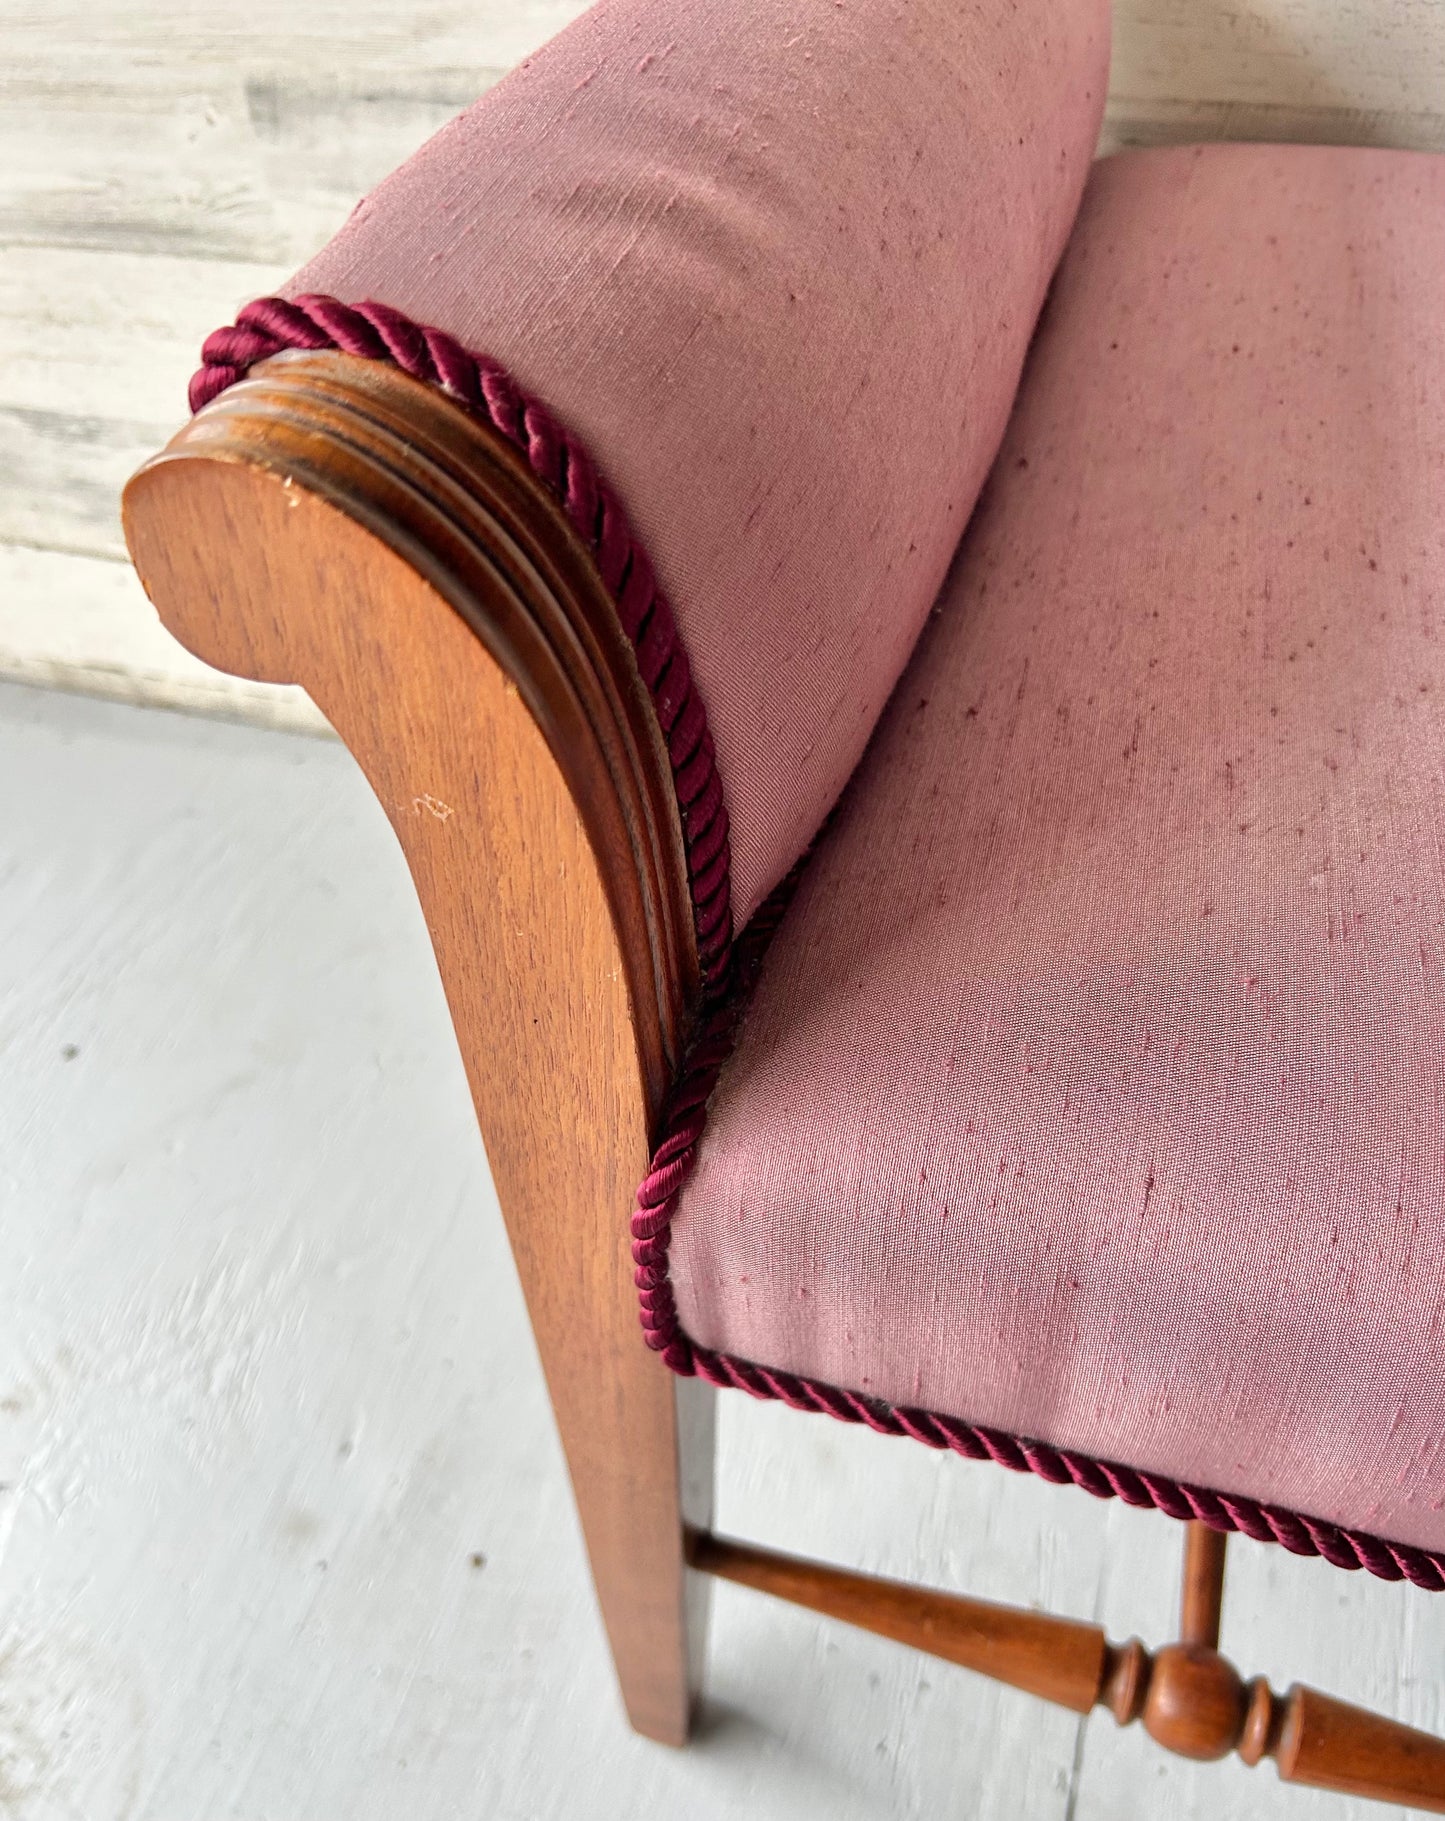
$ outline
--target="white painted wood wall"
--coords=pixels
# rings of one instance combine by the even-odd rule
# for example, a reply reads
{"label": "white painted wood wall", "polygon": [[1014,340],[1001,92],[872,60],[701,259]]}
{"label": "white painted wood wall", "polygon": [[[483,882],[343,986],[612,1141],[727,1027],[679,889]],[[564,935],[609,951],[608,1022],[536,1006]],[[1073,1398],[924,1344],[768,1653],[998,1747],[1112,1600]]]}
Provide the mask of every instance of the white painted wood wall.
{"label": "white painted wood wall", "polygon": [[[2,0],[0,17],[0,675],[228,712],[295,727],[320,728],[311,706],[291,693],[226,680],[188,659],[158,628],[124,563],[115,499],[125,476],[184,416],[184,386],[202,337],[247,299],[275,285],[335,230],[359,196],[459,108],[581,10],[576,0],[438,0],[421,10],[379,0],[109,0]],[[1208,137],[1325,140],[1445,149],[1445,0],[1116,0],[1115,54],[1104,146]]]}

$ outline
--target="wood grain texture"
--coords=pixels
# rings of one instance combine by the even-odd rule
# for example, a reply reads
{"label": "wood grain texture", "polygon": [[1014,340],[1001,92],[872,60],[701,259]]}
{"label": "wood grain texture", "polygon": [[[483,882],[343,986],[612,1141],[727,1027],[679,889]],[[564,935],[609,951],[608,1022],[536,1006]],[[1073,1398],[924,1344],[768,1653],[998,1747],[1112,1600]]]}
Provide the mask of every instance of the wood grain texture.
{"label": "wood grain texture", "polygon": [[1283,1718],[1269,1744],[1283,1780],[1371,1798],[1403,1800],[1413,1809],[1445,1814],[1445,1741],[1419,1733],[1305,1687],[1293,1687],[1285,1698]]}
{"label": "wood grain texture", "polygon": [[1105,147],[1226,139],[1391,145],[1423,150],[1445,150],[1445,28],[1434,0],[1205,0],[1115,0],[1113,57],[1104,138]]}
{"label": "wood grain texture", "polygon": [[1184,1553],[1180,1619],[1180,1642],[1215,1650],[1219,1644],[1226,1554],[1228,1535],[1196,1522],[1184,1525]]}
{"label": "wood grain texture", "polygon": [[[1234,1666],[1209,1643],[1186,1640],[1151,1653],[1136,1640],[1113,1647],[1100,1626],[869,1576],[696,1530],[688,1538],[688,1560],[709,1574],[835,1618],[1083,1714],[1106,1705],[1122,1727],[1140,1719],[1151,1739],[1175,1755],[1211,1763],[1235,1751],[1250,1768],[1273,1756],[1283,1780],[1380,1800],[1403,1802],[1416,1811],[1445,1812],[1445,1741],[1297,1685],[1281,1700],[1262,1677],[1246,1684]],[[1186,1628],[1216,1628],[1224,1552],[1200,1541],[1200,1525],[1187,1532]]]}
{"label": "wood grain texture", "polygon": [[[188,526],[189,489],[243,484],[239,469],[281,486],[280,505],[318,497],[407,561],[490,651],[540,730],[583,819],[619,946],[650,1132],[676,1075],[700,1007],[701,982],[683,843],[668,753],[629,642],[587,549],[561,506],[512,444],[437,391],[383,363],[332,353],[287,353],[264,363],[184,426],[126,488],[126,531],[140,575],[167,620],[184,622],[186,590],[205,587],[205,566],[246,559],[265,569],[272,553],[246,554],[254,540],[243,517],[223,519],[213,545]],[[308,572],[285,585],[258,579],[250,609],[227,630],[227,669],[275,682],[276,652],[290,650],[287,611],[304,612],[305,589],[329,567],[323,550]],[[183,582],[155,580],[175,561],[178,538],[199,567]],[[400,724],[395,737],[413,742],[425,736],[426,721]],[[326,661],[319,642],[306,652],[313,670]],[[344,663],[350,647],[343,638],[329,660]],[[416,619],[412,636],[425,643],[425,621]]]}
{"label": "wood grain texture", "polygon": [[[1413,1588],[1380,1584],[1367,1599],[1357,1577],[1343,1574],[1323,1561],[1305,1561],[1236,1536],[1231,1538],[1222,1627],[1231,1658],[1283,1690],[1304,1673],[1313,1683],[1435,1735],[1445,1731],[1445,1683],[1418,1655],[1425,1639],[1445,1638],[1445,1612]],[[1209,1763],[1162,1752],[1140,1725],[1120,1727],[1097,1718],[1091,1722],[1075,1804],[1075,1821],[1157,1821],[1161,1815],[1196,1815],[1214,1821],[1256,1821],[1277,1814],[1301,1821],[1380,1821],[1385,1815],[1403,1821],[1411,1810],[1301,1786],[1279,1792],[1267,1766],[1251,1769],[1236,1755]],[[1159,1636],[1179,1598],[1180,1538],[1171,1525],[1157,1542],[1149,1538],[1150,1514],[1116,1507],[1101,1515],[1110,1555],[1093,1610],[1114,1636]]]}
{"label": "wood grain texture", "polygon": [[709,1503],[710,1395],[688,1388],[700,1459],[683,1460],[675,1383],[641,1344],[625,1233],[628,1210],[696,1000],[699,980],[666,754],[615,614],[566,518],[511,447],[434,391],[374,363],[320,355],[279,357],[203,412],[127,488],[126,527],[139,572],[169,627],[217,667],[271,682],[301,680],[358,759],[402,843],[433,942],[570,1469],[597,1589],[628,1711],[639,1731],[679,1744],[700,1661],[689,1659],[688,1587],[681,1553],[685,1479],[697,1519]]}
{"label": "wood grain texture", "polygon": [[1101,1627],[986,1601],[867,1576],[714,1535],[694,1533],[689,1542],[689,1560],[705,1573],[778,1597],[922,1651],[1083,1715],[1100,1700],[1108,1661],[1108,1645]]}

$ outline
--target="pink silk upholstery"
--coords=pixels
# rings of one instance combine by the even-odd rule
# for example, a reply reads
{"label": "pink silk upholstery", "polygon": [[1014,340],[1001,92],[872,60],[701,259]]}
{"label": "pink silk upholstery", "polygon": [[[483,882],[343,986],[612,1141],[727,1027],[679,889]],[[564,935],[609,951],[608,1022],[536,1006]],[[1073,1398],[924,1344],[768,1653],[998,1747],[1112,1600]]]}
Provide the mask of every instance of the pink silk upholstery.
{"label": "pink silk upholstery", "polygon": [[1214,146],[1120,156],[1097,167],[1038,336],[1000,457],[931,623],[775,939],[673,1226],[671,1266],[682,1327],[702,1347],[1435,1550],[1445,1544],[1445,679],[1445,158],[1359,150]]}
{"label": "pink silk upholstery", "polygon": [[446,128],[374,193],[284,292],[383,301],[499,360],[581,438],[619,494],[670,598],[708,714],[732,824],[734,909],[740,923],[807,846],[856,762],[925,620],[1003,432],[1031,330],[1076,209],[1100,120],[1108,58],[1107,0],[605,0]]}

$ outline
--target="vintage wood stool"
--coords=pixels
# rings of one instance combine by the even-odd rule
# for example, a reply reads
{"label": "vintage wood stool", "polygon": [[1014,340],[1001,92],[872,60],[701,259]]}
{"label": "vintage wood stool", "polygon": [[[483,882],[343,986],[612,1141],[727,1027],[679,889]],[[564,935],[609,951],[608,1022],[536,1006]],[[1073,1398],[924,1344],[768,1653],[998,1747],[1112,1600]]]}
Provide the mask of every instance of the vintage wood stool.
{"label": "vintage wood stool", "polygon": [[[166,625],[208,663],[253,678],[303,683],[354,753],[396,828],[426,913],[547,1377],[627,1710],[640,1732],[681,1744],[700,1670],[704,1577],[740,1580],[1084,1711],[1099,1702],[1185,1755],[1274,1757],[1283,1778],[1445,1810],[1445,1744],[1307,1689],[1246,1682],[1217,1651],[1225,1540],[1231,1529],[1435,1591],[1445,1585],[1445,792],[1445,159],[1351,148],[1210,145],[1092,160],[1108,74],[1105,0],[613,1],[586,14],[384,182],[298,278],[208,341],[188,423],[126,491],[129,548]],[[732,1386],[1186,1519],[1180,1636],[1155,1654],[1084,1623],[873,1580],[714,1535],[709,1528],[711,1386]]]}

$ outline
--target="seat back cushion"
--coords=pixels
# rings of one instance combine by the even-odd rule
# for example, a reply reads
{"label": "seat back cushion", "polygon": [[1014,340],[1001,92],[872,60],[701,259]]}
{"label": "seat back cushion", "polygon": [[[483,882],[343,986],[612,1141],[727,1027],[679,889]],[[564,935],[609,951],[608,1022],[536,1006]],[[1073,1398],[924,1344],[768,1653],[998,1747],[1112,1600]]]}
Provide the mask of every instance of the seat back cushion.
{"label": "seat back cushion", "polygon": [[1108,0],[604,0],[444,129],[360,205],[340,233],[283,291],[385,303],[499,361],[583,442],[621,500],[669,598],[706,708],[732,827],[733,913],[741,923],[806,848],[853,768],[925,620],[1003,433],[1030,335],[1077,207],[1096,139],[1107,80]]}

